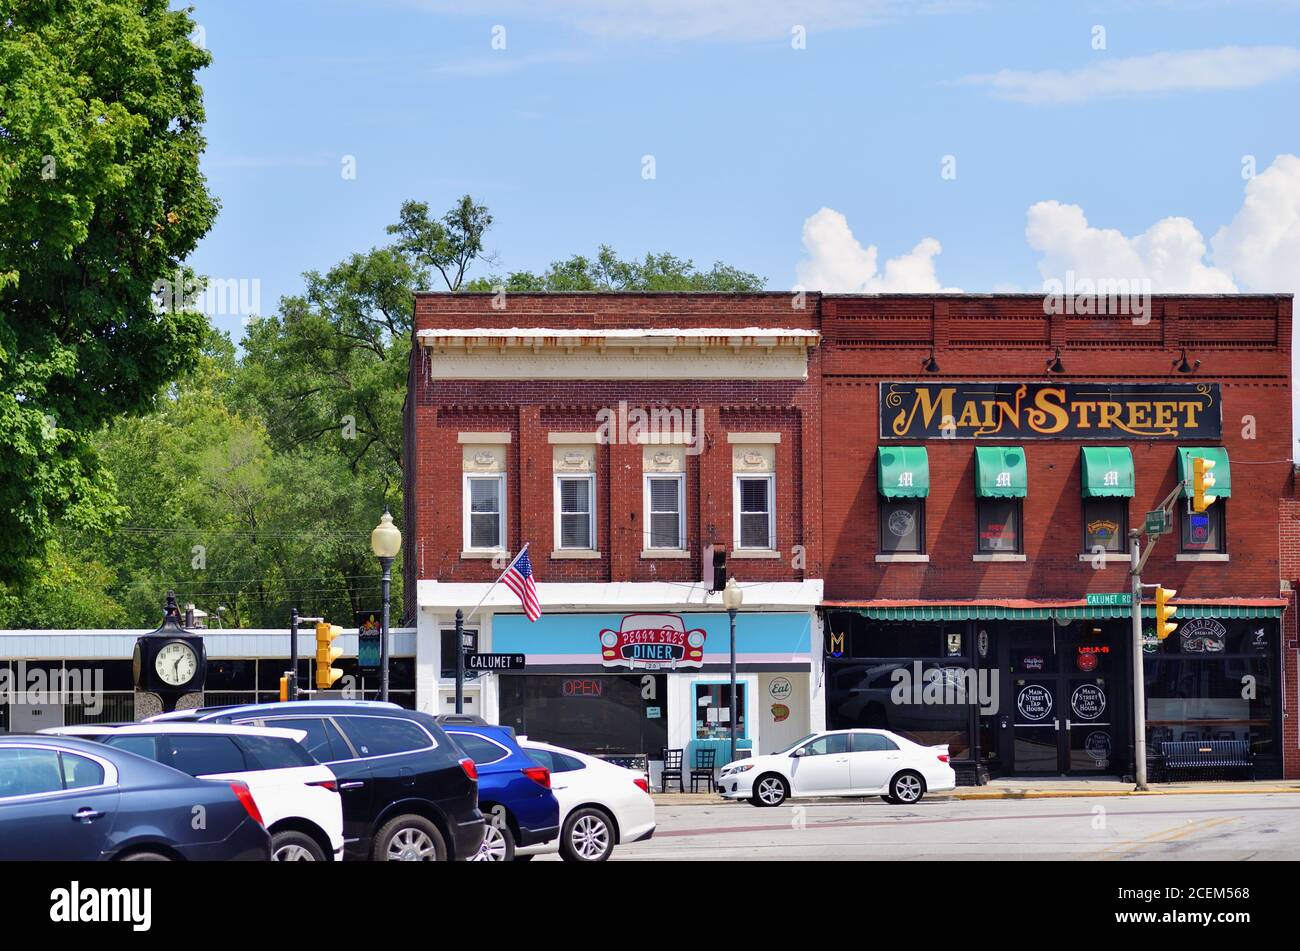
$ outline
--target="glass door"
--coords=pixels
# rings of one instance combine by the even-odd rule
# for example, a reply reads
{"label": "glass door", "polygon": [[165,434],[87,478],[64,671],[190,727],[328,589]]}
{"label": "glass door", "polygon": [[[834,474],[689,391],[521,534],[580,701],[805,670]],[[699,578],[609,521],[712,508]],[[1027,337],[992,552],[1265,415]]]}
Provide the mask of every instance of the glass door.
{"label": "glass door", "polygon": [[1046,773],[1059,773],[1059,746],[1060,718],[1057,706],[1057,682],[1054,678],[1014,678],[1014,769],[1017,774]]}
{"label": "glass door", "polygon": [[1109,702],[1104,678],[1077,679],[1069,678],[1066,688],[1069,692],[1069,708],[1063,712],[1068,751],[1068,771],[1072,773],[1103,773],[1111,769],[1113,758],[1113,740]]}

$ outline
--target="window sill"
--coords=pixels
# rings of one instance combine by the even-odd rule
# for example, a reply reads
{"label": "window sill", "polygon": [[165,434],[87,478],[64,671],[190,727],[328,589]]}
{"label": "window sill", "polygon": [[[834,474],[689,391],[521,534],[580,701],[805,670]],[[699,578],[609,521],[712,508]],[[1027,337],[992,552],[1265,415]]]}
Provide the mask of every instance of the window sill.
{"label": "window sill", "polygon": [[588,550],[553,550],[550,554],[550,558],[554,560],[558,559],[581,560],[593,560],[602,558],[602,553],[598,551]]}
{"label": "window sill", "polygon": [[[1123,563],[1127,564],[1131,562],[1131,555],[1123,553],[1109,552],[1104,553],[1104,564],[1119,563]],[[1092,562],[1098,557],[1093,554],[1080,554],[1077,559],[1081,562]]]}
{"label": "window sill", "polygon": [[972,556],[973,562],[1026,562],[1027,559],[1025,554],[998,552],[996,553],[979,553]]}
{"label": "window sill", "polygon": [[737,549],[728,553],[729,559],[779,559],[783,556],[781,552],[772,550],[742,549]]}
{"label": "window sill", "polygon": [[461,559],[477,559],[488,560],[496,558],[500,556],[508,556],[508,553],[502,549],[479,549],[477,550],[463,550],[460,555]]}
{"label": "window sill", "polygon": [[692,553],[686,550],[674,549],[643,549],[640,554],[641,559],[689,559]]}
{"label": "window sill", "polygon": [[875,561],[878,563],[928,563],[930,559],[928,554],[912,553],[888,553],[884,554],[875,554]]}
{"label": "window sill", "polygon": [[1222,563],[1231,561],[1229,553],[1194,552],[1192,553],[1178,553],[1176,556],[1176,561],[1181,562],[1217,562]]}

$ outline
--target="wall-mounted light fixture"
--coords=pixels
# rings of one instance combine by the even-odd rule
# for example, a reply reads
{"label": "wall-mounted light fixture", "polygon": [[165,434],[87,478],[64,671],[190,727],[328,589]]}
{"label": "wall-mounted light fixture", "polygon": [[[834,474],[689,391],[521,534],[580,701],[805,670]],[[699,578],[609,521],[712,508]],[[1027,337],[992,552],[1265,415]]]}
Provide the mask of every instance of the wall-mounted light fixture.
{"label": "wall-mounted light fixture", "polygon": [[1202,365],[1199,359],[1189,363],[1185,348],[1180,351],[1180,358],[1173,361],[1172,365],[1176,368],[1178,373],[1191,373]]}

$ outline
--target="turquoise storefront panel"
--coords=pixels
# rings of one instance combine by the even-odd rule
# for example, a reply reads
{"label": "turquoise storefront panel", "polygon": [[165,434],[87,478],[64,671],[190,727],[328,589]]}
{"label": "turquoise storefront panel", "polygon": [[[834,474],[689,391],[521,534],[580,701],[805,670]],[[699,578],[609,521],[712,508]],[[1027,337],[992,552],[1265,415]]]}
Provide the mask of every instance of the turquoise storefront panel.
{"label": "turquoise storefront panel", "polygon": [[[492,651],[502,653],[520,653],[558,658],[563,655],[570,657],[569,663],[601,663],[600,633],[605,630],[618,631],[624,627],[624,620],[639,614],[680,618],[685,630],[704,630],[706,637],[705,656],[729,653],[729,617],[724,613],[678,613],[662,611],[644,611],[613,614],[548,614],[531,623],[522,615],[494,615],[492,630]],[[737,653],[747,655],[808,655],[811,649],[811,615],[806,613],[742,613],[737,616]]]}

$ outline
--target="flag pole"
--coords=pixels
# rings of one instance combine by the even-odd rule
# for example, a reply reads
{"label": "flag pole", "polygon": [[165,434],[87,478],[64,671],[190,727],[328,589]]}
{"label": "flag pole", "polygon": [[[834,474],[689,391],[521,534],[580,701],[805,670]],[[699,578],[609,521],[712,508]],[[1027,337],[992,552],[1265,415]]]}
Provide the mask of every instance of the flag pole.
{"label": "flag pole", "polygon": [[465,649],[463,639],[464,625],[475,616],[487,598],[528,548],[529,542],[524,545],[485,593],[467,619],[461,609],[457,609],[455,619],[455,646],[457,661],[456,670],[455,713],[463,714]]}

